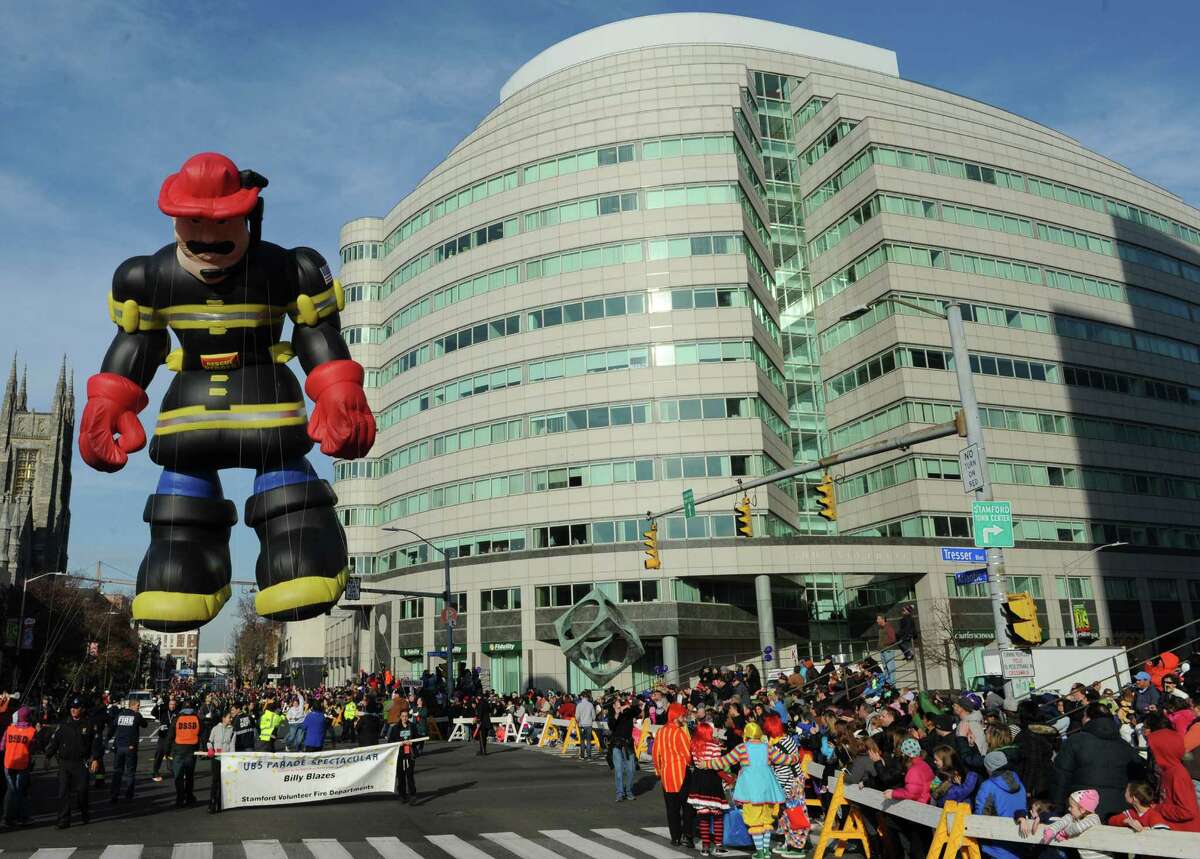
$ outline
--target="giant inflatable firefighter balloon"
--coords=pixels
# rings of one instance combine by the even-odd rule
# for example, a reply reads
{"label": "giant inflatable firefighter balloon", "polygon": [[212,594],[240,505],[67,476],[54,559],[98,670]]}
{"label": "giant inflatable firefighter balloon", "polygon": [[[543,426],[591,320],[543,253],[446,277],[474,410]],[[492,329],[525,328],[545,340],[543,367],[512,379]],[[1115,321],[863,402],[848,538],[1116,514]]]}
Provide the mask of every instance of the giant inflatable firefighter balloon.
{"label": "giant inflatable firefighter balloon", "polygon": [[[163,363],[175,374],[161,406],[148,455],[164,471],[142,514],[150,527],[150,544],[138,572],[133,618],[152,630],[173,631],[196,628],[215,618],[231,594],[230,532],[239,515],[234,503],[223,497],[219,471],[246,467],[256,471],[253,494],[245,504],[245,522],[259,535],[256,610],[274,620],[304,620],[329,610],[344,591],[348,561],[333,488],[318,477],[305,457],[316,441],[324,454],[350,459],[364,456],[375,440],[375,424],[363,390],[364,369],[352,359],[338,327],[343,293],[322,256],[307,248],[286,249],[261,240],[264,176],[238,167],[224,154],[198,153],[162,183],[157,205],[174,220],[175,241],[151,255],[132,257],[117,268],[107,306],[117,331],[98,373],[89,379],[79,441],[82,459],[98,471],[117,472],[147,440],[138,415],[148,404],[146,389]],[[315,403],[308,417],[300,384],[285,364],[295,356],[308,376],[303,390]],[[280,341],[286,315],[294,323],[291,343]],[[167,328],[173,330],[180,344],[173,351]]]}

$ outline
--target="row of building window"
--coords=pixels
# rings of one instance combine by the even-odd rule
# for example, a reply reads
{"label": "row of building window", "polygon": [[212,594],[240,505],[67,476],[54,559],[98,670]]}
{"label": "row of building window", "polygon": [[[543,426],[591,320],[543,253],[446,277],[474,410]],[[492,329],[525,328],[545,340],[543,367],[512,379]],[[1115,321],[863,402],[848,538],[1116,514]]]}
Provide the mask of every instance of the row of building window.
{"label": "row of building window", "polygon": [[[526,529],[504,530],[456,536],[436,541],[435,545],[453,558],[496,555],[533,549],[542,550],[577,545],[603,545],[640,542],[649,522],[637,518],[564,523]],[[681,516],[660,520],[660,539],[677,540],[726,538],[735,536],[734,515],[702,514],[686,520]],[[352,560],[355,572],[363,575],[380,574],[431,562],[431,551],[424,543],[417,543],[373,555],[355,555]],[[795,530],[776,514],[754,515],[754,536],[781,537],[795,536]]]}
{"label": "row of building window", "polygon": [[877,245],[839,271],[817,284],[813,292],[818,304],[829,300],[887,263],[940,269],[1080,293],[1172,314],[1179,317],[1200,320],[1200,306],[1142,288],[1109,282],[1071,272],[1052,270],[1018,260],[969,254],[943,248],[911,245],[888,241]]}
{"label": "row of building window", "polygon": [[[1167,427],[1053,412],[1016,409],[982,405],[979,409],[981,424],[985,427],[1000,430],[1042,433],[1200,453],[1200,433]],[[831,448],[839,450],[909,423],[924,424],[945,423],[953,419],[959,404],[927,401],[905,400],[834,429],[830,432]]]}
{"label": "row of building window", "polygon": [[989,184],[1088,209],[1142,225],[1190,243],[1200,245],[1200,230],[1130,204],[1074,187],[1002,168],[905,149],[872,144],[857,154],[824,183],[804,199],[805,212],[809,215],[872,164],[896,167]]}
{"label": "row of building window", "polygon": [[[554,325],[648,312],[664,312],[678,309],[739,307],[752,306],[756,317],[766,328],[776,343],[780,342],[779,327],[767,309],[745,284],[724,286],[682,287],[670,290],[648,290],[644,292],[606,294],[582,301],[555,305],[527,311],[530,330]],[[378,327],[381,333],[367,336],[386,339],[432,312],[456,302],[519,282],[519,267],[513,266],[458,284],[412,303]]]}
{"label": "row of building window", "polygon": [[1111,239],[1017,216],[1006,212],[962,206],[934,199],[920,198],[881,193],[874,194],[844,217],[813,239],[808,245],[809,259],[815,259],[835,247],[865,223],[880,214],[893,214],[947,222],[965,226],[1033,238],[1108,256],[1114,256],[1114,243]]}
{"label": "row of building window", "polygon": [[341,248],[341,259],[343,264],[366,259],[378,259],[382,257],[381,242],[356,242]]}
{"label": "row of building window", "polygon": [[811,167],[830,149],[847,136],[858,125],[857,121],[839,119],[813,143],[799,154],[799,168],[801,172]]}
{"label": "row of building window", "polygon": [[[1195,388],[1171,382],[1098,369],[1025,359],[1013,356],[970,354],[971,373],[977,374],[1093,388],[1110,392],[1189,405],[1200,403],[1200,387]],[[954,370],[953,356],[950,351],[923,347],[899,346],[875,356],[832,378],[826,383],[827,400],[831,401],[897,369],[907,368]]]}
{"label": "row of building window", "polygon": [[344,526],[378,526],[410,515],[457,505],[547,491],[655,481],[654,459],[648,458],[635,460],[615,460],[539,469],[487,476],[440,485],[388,500],[376,505],[343,506],[338,508],[338,517]]}
{"label": "row of building window", "polygon": [[770,235],[738,183],[717,183],[713,184],[656,188],[577,199],[495,222],[466,232],[436,247],[434,262],[438,263],[471,249],[517,233],[518,218],[522,225],[520,232],[528,233],[544,227],[587,220],[605,215],[639,210],[639,195],[644,192],[646,209],[699,205],[739,204],[765,244],[770,243]]}
{"label": "row of building window", "polygon": [[[372,459],[335,464],[335,479],[354,477],[382,477],[414,464],[454,452],[530,437],[586,429],[650,423],[653,415],[652,403],[642,402],[588,407],[557,412],[542,413],[464,428],[416,441]],[[771,407],[758,397],[722,397],[659,401],[659,422],[719,419],[756,418],[787,443],[788,425]]]}
{"label": "row of building window", "polygon": [[[377,424],[383,429],[435,407],[492,391],[552,379],[601,372],[649,367],[650,346],[635,347],[565,355],[458,378],[428,389],[386,406],[376,413]],[[781,370],[756,342],[748,340],[676,344],[659,344],[655,346],[655,361],[659,366],[747,360],[753,360],[780,392],[784,394],[784,382]],[[641,305],[641,294],[618,296],[608,301],[625,303],[626,298],[635,299]],[[368,383],[377,382],[376,371],[367,371]],[[543,311],[536,311],[540,319]],[[559,318],[557,311],[552,318]]]}
{"label": "row of building window", "polygon": [[535,586],[535,608],[566,608],[574,605],[585,597],[593,589],[598,589],[614,602],[625,603],[658,602],[660,598],[659,581],[654,579],[622,581],[603,581],[584,584],[562,584]]}
{"label": "row of building window", "polygon": [[[1196,500],[1200,499],[1200,482],[1141,472],[1047,463],[989,460],[990,480],[996,484],[1064,488]],[[922,479],[959,481],[961,476],[958,458],[918,456],[909,456],[848,477],[837,484],[838,500],[848,501],[907,482]]]}
{"label": "row of building window", "polygon": [[[1200,549],[1200,530],[1181,527],[1152,525],[1144,523],[1108,522],[1073,520],[1019,519],[1014,517],[1014,531],[1017,540],[1084,543],[1097,545],[1119,541],[1141,546],[1190,549]],[[874,524],[846,533],[848,537],[932,538],[952,537],[970,539],[972,535],[971,517],[966,514],[934,514],[916,515]]]}
{"label": "row of building window", "polygon": [[[1144,352],[1191,363],[1200,363],[1200,346],[1173,338],[1140,332],[1124,327],[1058,314],[1051,314],[1002,306],[961,303],[964,320],[995,327],[1003,327],[1076,339]],[[821,334],[822,351],[827,351],[849,340],[883,320],[894,315],[922,315],[919,311],[886,297],[872,306],[868,313],[856,319],[840,321]],[[896,298],[928,308],[932,312],[945,316],[949,303],[946,299],[923,295],[899,294]]]}
{"label": "row of building window", "polygon": [[829,99],[818,96],[813,96],[794,113],[794,126],[797,131],[809,122],[812,118],[818,114],[829,101]]}
{"label": "row of building window", "polygon": [[[1068,600],[1068,587],[1071,600],[1094,600],[1092,578],[1084,576],[1054,576],[1055,593],[1059,600]],[[1135,578],[1102,576],[1100,581],[1107,601],[1143,602]],[[1179,582],[1174,579],[1144,578],[1150,601],[1176,602],[1180,600]],[[1043,579],[1039,576],[1009,576],[1009,590],[1015,592],[1027,592],[1036,599],[1044,599]],[[960,598],[989,598],[986,584],[959,586],[954,584],[954,579],[952,575],[946,577],[949,596]],[[1200,601],[1200,580],[1187,580],[1188,598],[1194,602]]]}
{"label": "row of building window", "polygon": [[743,253],[752,269],[771,294],[775,295],[774,288],[773,267],[766,264],[752,244],[743,233],[728,234],[694,235],[649,240],[647,259],[652,261],[687,257]]}
{"label": "row of building window", "polygon": [[730,154],[735,145],[731,134],[649,139],[640,143],[627,143],[588,149],[558,156],[496,175],[457,190],[411,216],[390,232],[382,243],[374,243],[381,248],[372,256],[356,256],[349,259],[343,248],[343,263],[366,258],[378,259],[385,257],[403,242],[436,220],[503,191],[513,190],[519,186],[557,177],[633,161],[640,145],[644,160],[698,154]]}

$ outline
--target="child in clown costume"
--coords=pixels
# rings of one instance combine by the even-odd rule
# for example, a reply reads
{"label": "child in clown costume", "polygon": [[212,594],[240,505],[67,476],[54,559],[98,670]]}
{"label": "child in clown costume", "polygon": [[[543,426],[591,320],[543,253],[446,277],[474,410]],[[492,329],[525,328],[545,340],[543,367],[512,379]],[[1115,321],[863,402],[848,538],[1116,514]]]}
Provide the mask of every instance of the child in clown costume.
{"label": "child in clown costume", "polygon": [[780,805],[788,800],[772,769],[772,765],[794,765],[800,762],[801,754],[797,752],[789,754],[765,741],[762,729],[756,722],[746,724],[743,735],[744,741],[726,755],[709,760],[695,760],[695,767],[703,769],[731,769],[736,763],[740,768],[732,798],[741,806],[743,819],[756,847],[754,859],[771,859],[771,833]]}

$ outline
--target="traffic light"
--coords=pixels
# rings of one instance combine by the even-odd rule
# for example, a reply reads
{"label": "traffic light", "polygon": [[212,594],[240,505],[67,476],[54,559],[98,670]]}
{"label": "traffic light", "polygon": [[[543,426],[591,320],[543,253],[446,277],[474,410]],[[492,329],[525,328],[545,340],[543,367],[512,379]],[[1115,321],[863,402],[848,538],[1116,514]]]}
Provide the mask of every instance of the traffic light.
{"label": "traffic light", "polygon": [[835,492],[832,477],[827,472],[816,488],[819,511],[820,516],[832,522],[837,520],[837,512]]}
{"label": "traffic light", "polygon": [[644,532],[644,539],[645,553],[644,568],[648,570],[657,570],[661,568],[661,562],[658,551],[657,544],[657,523],[652,521],[648,530]]}
{"label": "traffic light", "polygon": [[748,496],[744,496],[735,506],[736,531],[738,535],[744,537],[748,538],[753,536],[753,527],[751,509],[751,502]]}
{"label": "traffic light", "polygon": [[1005,608],[1008,636],[1015,645],[1032,646],[1042,643],[1043,635],[1037,615],[1037,608],[1033,597],[1027,592],[1008,593]]}

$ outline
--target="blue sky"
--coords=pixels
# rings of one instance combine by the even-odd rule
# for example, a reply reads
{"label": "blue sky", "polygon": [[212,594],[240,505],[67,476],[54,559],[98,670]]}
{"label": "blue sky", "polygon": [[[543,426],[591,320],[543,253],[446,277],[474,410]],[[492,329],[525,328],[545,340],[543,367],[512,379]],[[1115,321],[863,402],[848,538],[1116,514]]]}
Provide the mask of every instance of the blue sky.
{"label": "blue sky", "polygon": [[[717,11],[767,18],[896,50],[902,76],[994,104],[1059,129],[1200,206],[1200,114],[1194,103],[1200,76],[1189,34],[1200,28],[1200,6],[1192,2],[1127,2],[1123,0],[1007,0],[1002,3],[904,1],[660,3],[633,0],[415,3],[233,2],[160,3],[149,0],[41,0],[8,6],[0,39],[0,208],[4,346],[28,362],[33,405],[46,408],[62,353],[74,367],[80,410],[87,376],[96,371],[113,331],[103,307],[112,271],[126,256],[153,251],[171,239],[170,223],[154,206],[160,182],[191,153],[215,148],[271,178],[263,236],[284,246],[309,245],[335,260],[339,225],[354,217],[384,214],[496,105],[500,86],[522,63],[552,43],[607,21],[668,11]],[[134,573],[147,537],[139,515],[158,474],[143,452],[119,475],[100,475],[75,459],[71,566],[103,562]],[[248,529],[240,528],[232,546],[237,578],[252,578],[257,546]],[[223,649],[234,618],[231,607],[202,633],[202,650]],[[230,475],[226,493],[240,504],[251,483],[246,475]],[[153,385],[147,427],[167,383],[165,370]]]}

